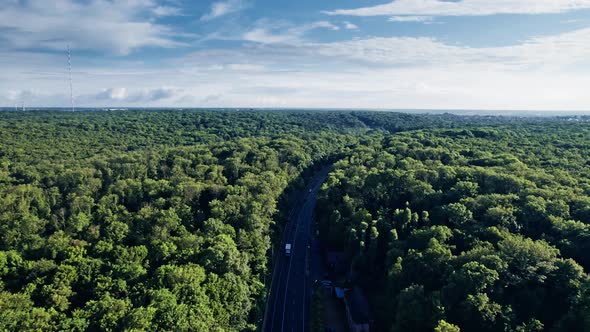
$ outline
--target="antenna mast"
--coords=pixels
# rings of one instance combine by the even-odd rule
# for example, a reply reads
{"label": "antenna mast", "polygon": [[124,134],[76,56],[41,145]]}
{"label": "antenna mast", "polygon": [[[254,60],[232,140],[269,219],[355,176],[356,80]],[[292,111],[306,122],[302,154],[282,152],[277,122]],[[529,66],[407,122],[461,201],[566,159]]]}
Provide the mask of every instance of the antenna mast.
{"label": "antenna mast", "polygon": [[72,82],[71,55],[70,46],[69,43],[67,47],[68,55],[68,59],[69,79],[70,95],[71,107],[73,113],[75,110],[74,104],[73,89]]}

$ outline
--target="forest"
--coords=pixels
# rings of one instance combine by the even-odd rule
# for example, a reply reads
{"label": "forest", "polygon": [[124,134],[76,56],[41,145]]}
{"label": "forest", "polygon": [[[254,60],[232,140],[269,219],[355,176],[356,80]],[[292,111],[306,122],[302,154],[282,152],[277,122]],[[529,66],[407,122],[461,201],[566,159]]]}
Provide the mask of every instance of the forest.
{"label": "forest", "polygon": [[586,125],[554,122],[464,129],[434,129],[375,135],[364,139],[337,163],[322,189],[318,220],[322,239],[328,246],[348,253],[353,271],[345,282],[358,282],[369,292],[376,325],[383,331],[590,331],[590,284],[587,272],[590,268],[590,130]]}
{"label": "forest", "polygon": [[590,161],[590,127],[587,122],[561,118],[478,117],[349,111],[142,111],[66,112],[54,111],[0,112],[0,331],[259,331],[272,263],[272,248],[278,244],[293,195],[321,166],[332,165],[332,169],[321,190],[317,210],[317,225],[323,245],[347,252],[352,272],[342,282],[360,284],[368,293],[377,331],[590,331]]}

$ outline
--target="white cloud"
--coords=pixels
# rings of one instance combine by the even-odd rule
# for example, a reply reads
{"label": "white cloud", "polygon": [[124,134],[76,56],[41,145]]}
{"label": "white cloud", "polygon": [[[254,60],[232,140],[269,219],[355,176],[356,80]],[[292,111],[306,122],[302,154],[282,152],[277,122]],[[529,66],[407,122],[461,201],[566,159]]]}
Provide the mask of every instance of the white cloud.
{"label": "white cloud", "polygon": [[157,16],[176,16],[181,14],[182,10],[181,9],[177,7],[165,6],[157,6],[151,10]]}
{"label": "white cloud", "polygon": [[326,28],[333,31],[336,31],[340,29],[339,27],[329,22],[325,21],[319,21],[306,26],[304,26],[305,31],[308,31],[313,29],[322,28]]}
{"label": "white cloud", "polygon": [[120,100],[125,100],[128,96],[128,92],[126,88],[109,88],[98,94],[97,97],[99,99]]}
{"label": "white cloud", "polygon": [[6,49],[22,49],[33,48],[49,50],[63,50],[69,42],[74,49],[78,49],[113,52],[125,55],[139,48],[149,46],[170,48],[184,45],[176,39],[178,35],[173,29],[155,22],[152,18],[178,14],[179,10],[174,7],[157,5],[151,0],[106,1],[96,0],[81,2],[70,0],[32,0],[24,2],[13,2],[0,5],[0,41]]}
{"label": "white cloud", "polygon": [[418,38],[397,37],[389,38],[370,38],[339,42],[319,44],[315,44],[310,48],[325,56],[356,61],[383,66],[399,66],[410,65],[415,66],[455,64],[460,65],[474,65],[485,66],[492,65],[511,70],[520,70],[538,67],[567,69],[568,65],[582,68],[586,65],[590,65],[590,27],[554,36],[536,37],[517,45],[498,47],[483,47],[479,48],[446,44],[435,39],[422,37]]}
{"label": "white cloud", "polygon": [[[75,103],[78,107],[89,106],[132,106],[161,105],[172,104],[188,97],[183,88],[168,87],[135,88],[131,89],[119,87],[104,89],[96,93],[89,92],[75,96]],[[12,90],[2,95],[0,93],[0,101],[4,101],[5,105],[22,107],[23,101],[27,107],[41,106],[56,107],[69,105],[69,95],[62,92],[42,92],[38,90]]]}
{"label": "white cloud", "polygon": [[[137,91],[130,93],[127,92],[127,88],[122,94],[111,94],[109,99],[119,100],[134,104],[140,103],[141,104],[148,104],[153,102],[157,102],[170,100],[182,97],[183,90],[179,88],[167,87],[159,87],[157,88],[150,88]],[[116,91],[121,89],[115,89]]]}
{"label": "white cloud", "polygon": [[[330,43],[266,44],[235,50],[223,50],[198,52],[180,61],[188,66],[205,64],[213,58],[218,63],[234,63],[248,59],[251,63],[266,66],[245,76],[227,66],[218,67],[215,71],[198,70],[190,74],[199,77],[201,91],[206,92],[199,101],[211,95],[217,96],[214,100],[207,99],[208,106],[327,107],[394,108],[420,108],[531,109],[547,110],[558,109],[589,109],[590,97],[585,88],[590,82],[590,28],[554,36],[534,38],[514,46],[476,48],[446,44],[431,38],[369,38]],[[203,83],[209,80],[221,83]],[[253,91],[252,82],[257,82]]]}
{"label": "white cloud", "polygon": [[359,28],[358,26],[350,22],[346,21],[344,21],[343,24],[345,29],[348,30],[358,30]]}
{"label": "white cloud", "polygon": [[257,71],[264,70],[264,66],[260,65],[252,64],[237,63],[233,64],[230,64],[226,66],[227,69],[235,71]]}
{"label": "white cloud", "polygon": [[302,43],[304,35],[309,32],[316,29],[328,29],[334,31],[341,29],[332,23],[327,21],[319,21],[302,25],[295,26],[282,22],[274,22],[266,20],[260,20],[256,27],[244,33],[241,37],[242,40],[266,44],[289,44]]}
{"label": "white cloud", "polygon": [[209,21],[223,16],[241,11],[246,9],[249,7],[249,3],[244,0],[228,0],[226,1],[219,1],[212,4],[209,12],[201,17],[201,21]]}
{"label": "white cloud", "polygon": [[351,9],[340,9],[323,12],[329,15],[370,16],[410,15],[419,16],[481,16],[503,14],[543,14],[560,13],[584,9],[590,9],[590,0],[461,0],[457,1],[437,0],[397,0],[385,4],[374,6]]}
{"label": "white cloud", "polygon": [[255,28],[251,30],[246,32],[242,35],[243,40],[261,43],[285,43],[297,41],[299,40],[300,35],[289,33],[275,34],[264,28]]}
{"label": "white cloud", "polygon": [[[168,98],[154,98],[155,93],[143,92],[160,88],[156,87],[128,91],[129,96],[142,96],[122,100],[100,99],[89,93],[76,98],[78,106],[151,106],[196,107],[200,106],[215,107],[298,107],[367,108],[498,109],[535,109],[539,110],[588,109],[590,98],[586,88],[590,82],[586,74],[557,74],[549,72],[535,72],[524,75],[516,72],[504,71],[477,66],[466,66],[450,65],[448,66],[397,68],[377,68],[357,67],[353,69],[337,71],[291,71],[278,73],[271,71],[250,73],[246,76],[232,71],[216,72],[203,72],[192,75],[179,76],[164,69],[158,74],[150,75],[148,79],[172,80],[172,74],[176,75],[175,82],[183,88]],[[52,94],[37,94],[27,97],[27,106],[68,106],[68,97],[54,90]],[[18,103],[6,101],[0,92],[0,105],[12,106]],[[122,78],[125,84],[139,85],[141,81]]]}
{"label": "white cloud", "polygon": [[82,105],[121,105],[126,106],[173,103],[186,97],[184,90],[182,88],[170,87],[131,88],[131,89],[118,87],[120,88],[112,88],[104,89],[100,92],[94,94],[90,93],[81,95],[76,98],[76,102]]}
{"label": "white cloud", "polygon": [[388,19],[388,21],[393,22],[429,22],[433,21],[433,17],[431,16],[393,16]]}
{"label": "white cloud", "polygon": [[[326,43],[312,42],[304,37],[312,29],[330,29],[331,23],[322,21],[300,26],[264,21],[256,25],[268,36],[253,38],[259,42],[245,43],[237,48],[205,49],[170,60],[160,60],[157,65],[118,61],[116,65],[109,64],[108,70],[78,64],[74,73],[74,87],[77,106],[133,106],[282,107],[410,108],[467,109],[590,109],[590,98],[586,88],[590,85],[590,28],[549,36],[532,38],[515,45],[498,47],[472,47],[450,44],[431,38],[383,38],[369,37]],[[67,73],[63,55],[46,55],[0,51],[0,72],[9,79],[0,81],[0,105],[13,106],[24,98],[30,106],[63,106],[69,103]],[[55,69],[55,63],[64,63],[63,69]]]}
{"label": "white cloud", "polygon": [[180,97],[181,93],[182,93],[183,89],[179,88],[161,87],[162,88],[151,89],[143,91],[131,97],[132,102],[148,102],[164,100],[169,100],[175,98]]}

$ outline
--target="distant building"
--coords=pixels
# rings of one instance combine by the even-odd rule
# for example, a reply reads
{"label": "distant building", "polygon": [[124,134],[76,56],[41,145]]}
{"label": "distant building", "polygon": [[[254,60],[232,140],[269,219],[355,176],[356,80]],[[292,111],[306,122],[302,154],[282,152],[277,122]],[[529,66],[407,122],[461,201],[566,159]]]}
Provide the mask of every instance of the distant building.
{"label": "distant building", "polygon": [[344,295],[344,300],[349,327],[351,332],[370,332],[370,322],[369,305],[364,293],[360,287],[355,287],[351,290],[347,291]]}

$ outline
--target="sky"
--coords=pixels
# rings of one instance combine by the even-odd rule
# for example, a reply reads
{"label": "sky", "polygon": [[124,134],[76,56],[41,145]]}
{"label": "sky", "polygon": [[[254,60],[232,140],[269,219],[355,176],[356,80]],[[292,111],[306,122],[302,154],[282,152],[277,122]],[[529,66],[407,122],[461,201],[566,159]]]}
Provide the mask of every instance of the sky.
{"label": "sky", "polygon": [[71,49],[73,95],[77,107],[206,107],[329,108],[518,110],[590,110],[590,0],[219,0],[0,0],[0,106],[11,107],[17,105],[54,107],[69,106],[70,98],[67,49]]}

